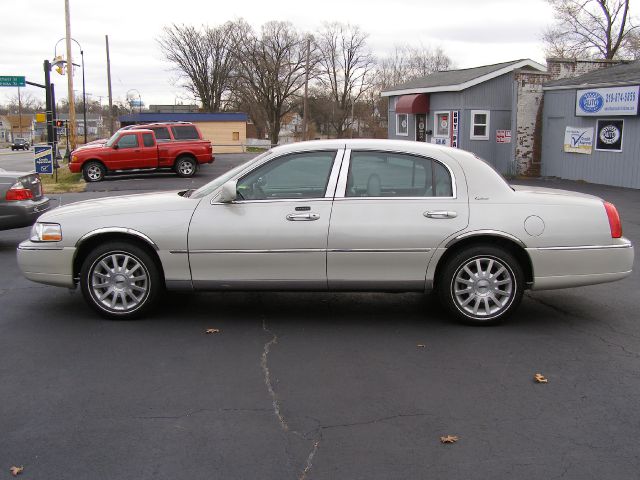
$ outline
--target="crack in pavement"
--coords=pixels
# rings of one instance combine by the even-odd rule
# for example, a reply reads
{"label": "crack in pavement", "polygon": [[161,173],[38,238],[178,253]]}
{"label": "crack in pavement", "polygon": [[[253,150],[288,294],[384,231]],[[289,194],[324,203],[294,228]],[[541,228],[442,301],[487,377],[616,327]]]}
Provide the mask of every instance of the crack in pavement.
{"label": "crack in pavement", "polygon": [[[623,351],[626,355],[631,356],[636,358],[640,358],[640,353],[629,350],[623,345],[612,341],[599,334],[583,329],[578,328],[571,320],[567,319],[566,322],[568,324],[569,328],[579,333],[590,336],[599,340],[609,347],[616,347]],[[564,310],[550,303],[529,294],[525,294],[528,298],[561,314],[566,317],[580,318],[577,314]],[[607,323],[606,325],[612,332],[620,334],[611,325]]]}

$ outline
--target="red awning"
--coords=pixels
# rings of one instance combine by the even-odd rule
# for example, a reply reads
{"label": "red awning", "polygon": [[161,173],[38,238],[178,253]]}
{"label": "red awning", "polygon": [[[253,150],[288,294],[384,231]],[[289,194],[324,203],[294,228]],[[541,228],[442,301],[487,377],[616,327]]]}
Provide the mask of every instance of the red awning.
{"label": "red awning", "polygon": [[429,95],[424,93],[422,94],[404,95],[400,96],[396,104],[396,113],[419,114],[424,114],[429,112]]}

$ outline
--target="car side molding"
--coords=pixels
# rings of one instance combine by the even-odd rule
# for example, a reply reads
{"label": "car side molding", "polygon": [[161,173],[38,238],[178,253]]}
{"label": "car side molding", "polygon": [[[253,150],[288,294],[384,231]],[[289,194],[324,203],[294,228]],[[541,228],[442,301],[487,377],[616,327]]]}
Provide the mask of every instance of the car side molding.
{"label": "car side molding", "polygon": [[89,232],[82,236],[75,244],[76,248],[86,240],[97,235],[105,234],[110,233],[119,233],[131,235],[135,236],[143,240],[147,243],[157,251],[159,251],[159,248],[155,242],[151,238],[144,234],[136,230],[128,228],[120,227],[108,227],[104,228],[100,228]]}
{"label": "car side molding", "polygon": [[512,241],[516,243],[521,247],[526,248],[526,244],[515,236],[505,232],[496,230],[477,230],[466,232],[455,237],[445,244],[445,248],[449,248],[459,241],[468,238],[478,236],[494,236],[504,238]]}

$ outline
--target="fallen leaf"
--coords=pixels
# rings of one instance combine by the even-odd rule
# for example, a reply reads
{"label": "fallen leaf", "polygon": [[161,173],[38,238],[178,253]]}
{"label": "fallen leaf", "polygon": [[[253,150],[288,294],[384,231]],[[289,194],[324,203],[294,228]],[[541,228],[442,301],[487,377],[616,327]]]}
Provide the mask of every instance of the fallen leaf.
{"label": "fallen leaf", "polygon": [[458,436],[452,435],[449,435],[445,436],[441,436],[440,439],[441,443],[445,444],[448,443],[454,443],[458,441]]}
{"label": "fallen leaf", "polygon": [[534,380],[538,383],[548,383],[548,379],[547,379],[541,374],[540,373],[536,373],[534,377]]}
{"label": "fallen leaf", "polygon": [[16,466],[12,466],[10,469],[11,474],[14,476],[16,476],[22,473],[24,469],[24,467],[22,466],[18,467]]}
{"label": "fallen leaf", "polygon": [[424,348],[427,346],[423,344],[417,344],[417,347],[420,348]]}
{"label": "fallen leaf", "polygon": [[220,330],[216,328],[208,328],[210,329],[206,329],[205,332],[207,334],[211,334],[220,333]]}

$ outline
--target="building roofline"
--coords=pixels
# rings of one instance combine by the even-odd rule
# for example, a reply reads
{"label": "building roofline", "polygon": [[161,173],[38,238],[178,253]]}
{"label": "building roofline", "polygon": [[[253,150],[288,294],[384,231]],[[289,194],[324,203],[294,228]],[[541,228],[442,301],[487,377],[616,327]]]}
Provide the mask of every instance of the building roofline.
{"label": "building roofline", "polygon": [[640,80],[636,81],[630,81],[610,82],[590,83],[574,84],[570,85],[548,86],[543,86],[543,91],[568,90],[577,89],[600,88],[612,87],[621,86],[634,86],[640,84]]}
{"label": "building roofline", "polygon": [[529,66],[542,72],[546,72],[546,67],[529,59],[524,59],[502,68],[459,84],[430,87],[420,87],[405,89],[383,91],[381,94],[382,97],[421,93],[453,92],[460,91],[485,82],[526,66]]}

